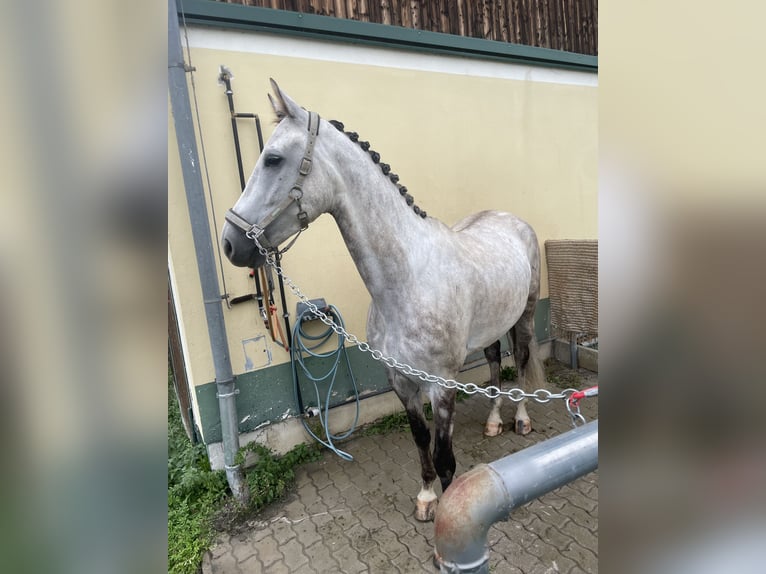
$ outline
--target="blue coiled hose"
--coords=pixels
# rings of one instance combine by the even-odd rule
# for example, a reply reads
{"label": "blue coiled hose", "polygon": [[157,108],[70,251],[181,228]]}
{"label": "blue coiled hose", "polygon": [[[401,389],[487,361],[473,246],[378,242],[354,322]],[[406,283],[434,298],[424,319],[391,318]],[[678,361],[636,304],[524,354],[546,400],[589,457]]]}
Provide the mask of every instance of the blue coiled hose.
{"label": "blue coiled hose", "polygon": [[[314,352],[333,337],[334,331],[329,327],[319,335],[310,335],[303,330],[304,316],[311,315],[311,311],[306,309],[297,318],[293,329],[291,359],[295,398],[300,414],[305,415],[299,379],[299,367],[305,377],[313,382],[319,414],[320,423],[325,432],[327,441],[316,435],[309,427],[304,417],[301,419],[305,429],[313,438],[345,460],[352,461],[353,457],[335,446],[334,441],[346,439],[355,431],[359,417],[359,396],[357,384],[352,371],[342,335],[337,335],[337,345],[335,349],[324,353]],[[354,422],[349,430],[339,435],[333,435],[329,430],[329,411],[332,392],[342,355],[345,359],[354,391],[356,410]],[[309,357],[321,359],[334,359],[330,368],[326,373],[318,376],[312,373],[304,361]],[[343,319],[336,307],[331,304],[326,312],[339,326],[344,327]],[[323,407],[318,384],[328,379],[329,382]]]}

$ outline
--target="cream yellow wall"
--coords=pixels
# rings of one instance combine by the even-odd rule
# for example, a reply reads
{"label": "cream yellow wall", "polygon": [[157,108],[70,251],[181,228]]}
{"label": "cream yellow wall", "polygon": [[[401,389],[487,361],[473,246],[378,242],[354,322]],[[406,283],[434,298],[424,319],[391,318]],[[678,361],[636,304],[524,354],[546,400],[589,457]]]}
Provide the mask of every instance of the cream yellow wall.
{"label": "cream yellow wall", "polygon": [[[236,110],[260,114],[266,140],[273,129],[273,116],[267,97],[270,76],[297,102],[327,119],[338,119],[373,145],[429,215],[451,224],[471,212],[491,208],[514,212],[534,225],[541,243],[550,238],[597,238],[597,89],[595,79],[569,81],[572,76],[543,76],[543,82],[528,77],[549,73],[521,69],[515,77],[502,77],[509,64],[486,64],[452,57],[429,57],[424,70],[410,67],[417,57],[397,52],[390,58],[375,59],[385,50],[366,48],[349,58],[313,55],[311,42],[297,39],[291,55],[259,52],[248,47],[245,33],[219,33],[224,47],[193,47],[191,53],[202,129],[218,227],[240,192],[226,98],[217,78],[221,63],[233,70]],[[284,269],[310,298],[321,297],[338,306],[350,330],[364,338],[369,298],[332,218],[326,214],[308,229],[284,259]],[[186,328],[186,343],[195,386],[213,381],[214,376],[175,139],[171,123],[169,149],[169,243],[178,298]],[[225,311],[232,362],[236,374],[244,369],[242,340],[265,333],[253,302]],[[246,270],[223,263],[228,291],[233,297],[254,291]],[[246,174],[253,168],[258,152],[254,129],[245,119],[239,122]],[[273,365],[289,360],[288,354],[272,343]],[[296,299],[288,292],[288,311],[294,316]],[[547,297],[547,281],[544,267],[542,297]],[[284,46],[285,40],[275,38],[274,45]]]}

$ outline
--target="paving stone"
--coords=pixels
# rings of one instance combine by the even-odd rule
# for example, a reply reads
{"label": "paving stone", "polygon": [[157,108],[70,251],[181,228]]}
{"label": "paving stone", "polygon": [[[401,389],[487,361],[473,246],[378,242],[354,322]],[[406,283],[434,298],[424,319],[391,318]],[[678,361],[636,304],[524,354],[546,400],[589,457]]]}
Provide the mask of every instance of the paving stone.
{"label": "paving stone", "polygon": [[422,573],[433,574],[437,570],[432,566],[428,569],[424,568],[421,563],[408,553],[402,553],[391,560],[391,562],[401,574],[418,574]]}
{"label": "paving stone", "polygon": [[341,543],[336,544],[337,548],[332,551],[332,555],[339,564],[341,572],[345,574],[353,574],[353,573],[366,571],[367,567],[359,559],[359,554],[350,545],[346,539]]}
{"label": "paving stone", "polygon": [[272,534],[280,546],[285,544],[289,540],[296,536],[292,523],[285,521],[278,520],[273,523]]}
{"label": "paving stone", "polygon": [[291,572],[304,564],[308,562],[308,557],[303,553],[303,548],[298,540],[294,538],[279,548],[285,557],[285,564]]}
{"label": "paving stone", "polygon": [[240,543],[241,542],[249,541],[251,544],[255,544],[267,536],[269,536],[272,532],[270,525],[260,525],[250,532],[248,536],[244,536],[238,539]]}
{"label": "paving stone", "polygon": [[322,514],[314,515],[311,516],[307,519],[315,526],[317,534],[320,538],[324,538],[321,530],[327,523],[333,521],[332,516],[328,513],[320,513]]}
{"label": "paving stone", "polygon": [[345,533],[354,549],[361,555],[368,551],[372,548],[377,546],[375,539],[374,534],[359,524],[357,524],[347,531]]}
{"label": "paving stone", "polygon": [[598,538],[589,530],[570,520],[567,524],[562,527],[562,532],[568,535],[581,546],[585,548],[594,549],[598,548]]}
{"label": "paving stone", "polygon": [[367,506],[357,511],[356,515],[360,522],[360,524],[369,530],[376,530],[386,525],[380,518],[377,512],[369,506]]}
{"label": "paving stone", "polygon": [[295,533],[296,538],[303,548],[310,546],[321,539],[317,531],[317,526],[310,520],[308,516],[303,517],[294,521],[292,525],[292,528]]}
{"label": "paving stone", "polygon": [[373,536],[378,546],[391,558],[396,557],[399,553],[408,551],[406,546],[400,541],[395,533],[387,527],[383,527],[374,532]]}
{"label": "paving stone", "polygon": [[270,566],[266,567],[264,571],[265,574],[291,574],[288,567],[282,562],[276,562]]}
{"label": "paving stone", "polygon": [[320,498],[307,505],[306,510],[307,514],[312,518],[316,516],[324,515],[328,513],[329,509]]}
{"label": "paving stone", "polygon": [[344,538],[342,525],[337,522],[334,517],[332,519],[317,527],[317,533],[321,536],[323,540],[336,541],[347,543],[348,541],[345,536]]}
{"label": "paving stone", "polygon": [[339,513],[334,513],[336,526],[342,530],[345,531],[359,523],[359,519],[355,516],[353,512],[337,512]]}
{"label": "paving stone", "polygon": [[580,569],[590,574],[598,572],[598,560],[595,554],[591,551],[580,546],[577,542],[573,542],[567,549],[562,552],[562,555],[573,560]]}
{"label": "paving stone", "polygon": [[256,554],[256,548],[249,544],[241,544],[234,547],[231,552],[237,562],[242,562],[248,558]]}
{"label": "paving stone", "polygon": [[339,572],[340,565],[332,556],[332,542],[323,540],[312,545],[306,548],[304,552],[309,559],[309,564],[316,572],[320,573]]}
{"label": "paving stone", "polygon": [[512,566],[519,569],[526,574],[539,567],[541,563],[537,557],[528,552],[518,543],[504,536],[491,547],[491,557],[494,552],[500,557],[504,558],[507,563]]}
{"label": "paving stone", "polygon": [[267,568],[272,564],[279,561],[281,561],[285,558],[279,550],[277,541],[271,536],[267,536],[258,543],[255,547],[257,556],[261,563]]}
{"label": "paving stone", "polygon": [[399,540],[406,548],[409,554],[418,561],[422,562],[425,558],[434,556],[433,555],[434,546],[427,538],[420,534],[415,532],[410,532],[400,538]]}
{"label": "paving stone", "polygon": [[217,538],[215,544],[211,549],[211,558],[216,559],[224,554],[232,551],[232,547],[230,543],[230,538],[227,534],[223,534]]}
{"label": "paving stone", "polygon": [[364,553],[360,553],[359,559],[367,568],[367,572],[374,574],[386,574],[391,572],[394,568],[392,565],[392,560],[389,556],[382,552],[380,548],[376,545],[375,545]]}
{"label": "paving stone", "polygon": [[525,574],[522,570],[517,567],[512,565],[506,560],[502,558],[493,558],[491,555],[489,565],[489,569],[492,574]]}
{"label": "paving stone", "polygon": [[240,570],[238,568],[236,559],[231,552],[226,552],[217,558],[211,561],[212,570],[213,574],[240,574]]}
{"label": "paving stone", "polygon": [[353,509],[360,509],[368,504],[366,497],[361,492],[357,486],[352,483],[340,490],[340,492],[343,506]]}
{"label": "paving stone", "polygon": [[287,518],[291,520],[296,520],[301,518],[306,515],[306,508],[302,501],[299,498],[295,497],[283,506],[281,514]]}
{"label": "paving stone", "polygon": [[242,574],[254,574],[263,572],[265,568],[261,562],[260,562],[255,554],[238,564],[239,570]]}
{"label": "paving stone", "polygon": [[591,514],[573,505],[568,505],[559,510],[560,514],[569,518],[577,524],[594,532],[597,530],[597,517],[595,517]]}
{"label": "paving stone", "polygon": [[552,565],[553,572],[557,572],[563,574],[570,573],[573,569],[577,567],[576,563],[572,560],[566,557],[559,554],[556,558],[552,560]]}
{"label": "paving stone", "polygon": [[339,512],[335,514],[335,520],[337,524],[341,529],[345,531],[359,523],[359,520],[355,512],[351,509],[341,509],[345,512]]}
{"label": "paving stone", "polygon": [[340,504],[341,500],[340,490],[333,484],[329,484],[320,490],[319,491],[319,498],[321,498],[323,503],[329,508],[337,508]]}
{"label": "paving stone", "polygon": [[577,489],[569,488],[566,492],[562,492],[560,496],[564,497],[567,503],[578,507],[590,514],[597,511],[598,502],[587,496]]}
{"label": "paving stone", "polygon": [[307,562],[295,570],[292,574],[316,574],[320,571],[315,570],[311,564]]}
{"label": "paving stone", "polygon": [[567,533],[552,525],[544,523],[538,517],[527,528],[538,534],[543,542],[557,549],[565,548],[577,539]]}
{"label": "paving stone", "polygon": [[318,469],[313,473],[311,474],[310,478],[317,490],[317,492],[321,492],[321,490],[327,486],[331,485],[333,482],[331,476],[327,473],[325,469]]}
{"label": "paving stone", "polygon": [[333,485],[342,493],[348,488],[353,486],[353,482],[350,477],[346,474],[345,470],[341,468],[337,472],[333,474]]}
{"label": "paving stone", "polygon": [[414,528],[412,524],[412,518],[407,518],[399,511],[394,507],[390,507],[379,513],[379,517],[384,521],[389,529],[396,533],[399,538],[406,536],[408,532]]}

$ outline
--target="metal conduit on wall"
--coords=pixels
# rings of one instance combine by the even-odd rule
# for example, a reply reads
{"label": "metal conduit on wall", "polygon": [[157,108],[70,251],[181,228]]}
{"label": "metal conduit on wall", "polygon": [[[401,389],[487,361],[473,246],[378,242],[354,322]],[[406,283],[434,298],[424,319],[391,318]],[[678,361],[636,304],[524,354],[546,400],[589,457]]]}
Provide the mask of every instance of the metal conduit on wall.
{"label": "metal conduit on wall", "polygon": [[598,468],[598,420],[488,464],[478,466],[457,478],[443,495],[436,512],[435,523],[435,561],[439,564],[440,572],[447,574],[468,573],[484,574],[489,572],[488,530],[494,523],[508,518],[511,511]]}
{"label": "metal conduit on wall", "polygon": [[230,359],[222,306],[223,302],[217,276],[206,203],[203,189],[186,77],[187,69],[183,57],[179,28],[176,0],[168,0],[168,85],[184,183],[191,222],[191,227],[203,297],[210,344],[214,366],[224,449],[225,468],[229,486],[235,499],[243,504],[247,502],[249,494],[241,466],[235,461],[239,443],[235,380]]}

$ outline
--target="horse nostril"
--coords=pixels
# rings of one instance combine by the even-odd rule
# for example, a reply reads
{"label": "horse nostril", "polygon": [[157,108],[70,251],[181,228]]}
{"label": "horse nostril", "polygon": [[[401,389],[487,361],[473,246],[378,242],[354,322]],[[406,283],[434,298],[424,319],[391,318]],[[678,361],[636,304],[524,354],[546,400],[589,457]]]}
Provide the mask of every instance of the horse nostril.
{"label": "horse nostril", "polygon": [[228,239],[223,239],[222,244],[223,242],[223,246],[224,254],[225,254],[227,258],[231,259],[233,248],[231,244]]}

